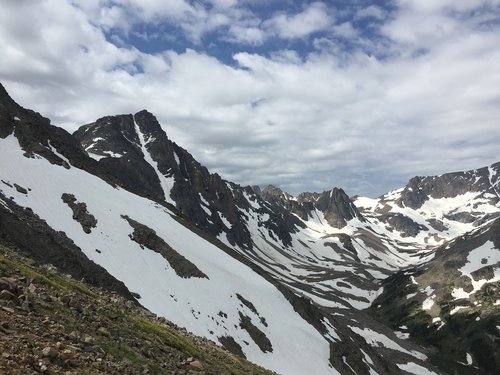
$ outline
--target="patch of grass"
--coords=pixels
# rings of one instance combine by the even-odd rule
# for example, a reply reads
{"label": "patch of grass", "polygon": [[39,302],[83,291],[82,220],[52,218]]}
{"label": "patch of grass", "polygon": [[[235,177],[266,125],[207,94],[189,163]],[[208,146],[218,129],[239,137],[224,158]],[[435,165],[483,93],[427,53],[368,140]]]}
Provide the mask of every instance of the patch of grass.
{"label": "patch of grass", "polygon": [[128,345],[108,338],[96,338],[96,344],[100,347],[105,351],[107,355],[111,355],[115,358],[121,361],[125,360],[129,362],[133,367],[140,368],[147,366],[152,374],[157,374],[161,373],[161,369],[157,366],[152,364],[142,356],[136,351]]}
{"label": "patch of grass", "polygon": [[[45,285],[56,289],[60,291],[69,292],[74,291],[82,293],[90,297],[95,298],[98,296],[83,284],[75,280],[70,279],[57,273],[48,271],[46,275],[42,274],[31,267],[16,261],[3,255],[0,255],[0,268],[5,269],[3,270],[15,269],[22,273],[26,277],[34,280]],[[0,245],[0,250],[6,254],[10,254],[13,252],[4,246]]]}
{"label": "patch of grass", "polygon": [[149,336],[151,335],[160,340],[163,344],[176,349],[189,356],[200,356],[201,352],[184,338],[172,331],[164,327],[139,317],[126,316],[126,319],[133,324],[136,329],[145,333]]}

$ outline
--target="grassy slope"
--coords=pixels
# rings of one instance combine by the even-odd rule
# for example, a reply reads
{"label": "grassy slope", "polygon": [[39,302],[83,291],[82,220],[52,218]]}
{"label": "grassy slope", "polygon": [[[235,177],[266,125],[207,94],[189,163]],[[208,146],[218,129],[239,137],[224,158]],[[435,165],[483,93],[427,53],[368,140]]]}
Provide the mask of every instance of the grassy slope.
{"label": "grassy slope", "polygon": [[[207,340],[193,336],[182,329],[154,315],[117,295],[74,280],[46,267],[35,266],[33,261],[0,244],[0,277],[6,277],[15,285],[10,289],[17,299],[0,299],[0,321],[4,322],[0,334],[0,346],[6,348],[0,359],[0,372],[7,370],[11,373],[28,373],[33,370],[48,373],[87,373],[146,374],[197,373],[194,361],[200,362],[206,374],[272,374],[268,371],[225,351]],[[58,356],[51,358],[44,356],[43,349],[47,347],[57,348]],[[9,289],[4,282],[3,289]]]}

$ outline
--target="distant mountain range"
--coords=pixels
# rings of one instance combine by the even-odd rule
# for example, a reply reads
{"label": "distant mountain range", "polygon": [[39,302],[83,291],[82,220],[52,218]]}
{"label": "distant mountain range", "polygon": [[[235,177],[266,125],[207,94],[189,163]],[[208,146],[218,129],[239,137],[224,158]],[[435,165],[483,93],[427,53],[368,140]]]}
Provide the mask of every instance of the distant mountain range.
{"label": "distant mountain range", "polygon": [[264,367],[283,374],[492,374],[500,372],[500,163],[471,171],[412,178],[406,186],[376,198],[350,197],[340,188],[293,196],[275,187],[240,186],[211,173],[193,158],[190,153],[169,139],[155,117],[149,112],[105,117],[79,128],[74,134],[52,125],[48,119],[15,103],[0,85],[0,242],[89,283],[117,292],[195,334],[218,343],[230,351]]}

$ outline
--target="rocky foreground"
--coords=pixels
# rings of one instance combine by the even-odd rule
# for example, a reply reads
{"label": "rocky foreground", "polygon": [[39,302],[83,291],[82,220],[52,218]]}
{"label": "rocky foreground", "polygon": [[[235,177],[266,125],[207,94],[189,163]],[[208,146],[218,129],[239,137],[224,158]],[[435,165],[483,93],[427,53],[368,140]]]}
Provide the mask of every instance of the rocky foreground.
{"label": "rocky foreground", "polygon": [[0,373],[5,374],[228,374],[268,374],[272,373],[226,351],[208,340],[197,337],[115,293],[90,286],[59,273],[53,266],[36,264],[30,259],[7,247],[0,245]]}

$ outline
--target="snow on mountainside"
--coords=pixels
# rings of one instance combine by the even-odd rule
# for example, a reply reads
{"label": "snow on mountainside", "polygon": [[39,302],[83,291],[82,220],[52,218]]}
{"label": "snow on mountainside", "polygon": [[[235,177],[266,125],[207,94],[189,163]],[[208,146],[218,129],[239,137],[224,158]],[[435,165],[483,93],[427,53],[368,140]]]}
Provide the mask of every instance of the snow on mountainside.
{"label": "snow on mountainside", "polygon": [[[123,281],[129,290],[140,295],[140,303],[155,313],[168,317],[177,324],[187,327],[195,334],[207,336],[215,341],[220,337],[231,337],[242,345],[242,349],[248,359],[284,373],[306,373],[311,360],[318,366],[318,373],[328,373],[329,344],[317,331],[297,315],[282,294],[267,281],[208,242],[197,236],[176,221],[168,210],[153,202],[136,196],[122,189],[116,189],[99,179],[76,168],[65,169],[52,165],[45,159],[30,159],[25,157],[14,135],[1,140],[2,156],[0,167],[4,183],[1,187],[4,196],[11,197],[19,205],[30,208],[53,228],[66,233],[84,253],[90,259],[103,267],[115,277]],[[132,241],[130,237],[135,230],[122,215],[128,215],[136,221],[152,229],[168,242],[169,246],[195,264],[207,277],[179,277],[175,271],[175,267],[153,250]],[[79,202],[85,202],[88,211],[97,221],[90,233],[86,233],[78,222],[72,219],[73,211],[62,201],[61,196],[66,193],[73,194]],[[294,340],[299,344],[301,356],[294,350],[290,350],[287,332],[294,332]],[[28,190],[26,194],[4,184],[16,184]],[[241,302],[248,301],[251,308]],[[248,319],[248,328],[243,324]]]}
{"label": "snow on mountainside", "polygon": [[432,343],[440,348],[441,367],[450,373],[456,372],[466,374],[498,373],[500,366],[500,332],[499,328],[500,316],[500,218],[488,226],[474,230],[439,247],[431,261],[395,274],[383,281],[384,291],[377,299],[371,309],[372,314],[396,329],[402,330],[405,334]]}
{"label": "snow on mountainside", "polygon": [[[383,327],[364,314],[354,312],[348,329],[346,318],[338,318],[294,293],[264,271],[235,253],[185,219],[190,212],[185,200],[185,212],[179,211],[151,195],[143,186],[134,186],[104,163],[85,156],[81,149],[74,147],[74,138],[60,129],[53,127],[39,115],[19,107],[5,96],[0,103],[1,149],[0,217],[2,241],[19,245],[33,253],[37,253],[36,240],[26,241],[25,237],[36,236],[44,245],[53,244],[60,252],[45,259],[43,254],[37,254],[44,261],[56,260],[63,271],[71,267],[70,261],[61,260],[65,252],[70,260],[76,251],[103,268],[113,278],[121,281],[142,305],[197,334],[219,342],[232,351],[266,367],[284,374],[307,374],[313,367],[316,374],[346,373],[352,369],[358,373],[399,373],[397,364],[415,363],[426,368],[425,355],[412,343],[401,342],[389,331],[378,333],[378,340],[370,345],[358,334],[369,322],[372,332],[384,331]],[[222,181],[221,191],[215,190],[215,196],[230,192],[232,199],[247,204],[230,208],[219,206],[227,213],[233,211],[244,217],[253,215],[255,203],[250,195],[236,185]],[[144,152],[148,149],[148,135],[142,132],[140,114],[132,117],[134,134],[130,138],[147,162]],[[190,166],[183,165],[188,157],[184,155],[184,160],[175,161],[185,172],[179,176],[195,186],[207,182],[200,176],[187,175],[189,168],[206,171],[192,162]],[[223,219],[219,217],[226,229],[238,223],[229,214]],[[224,235],[229,244],[236,241],[229,230]],[[211,206],[210,210],[212,219],[219,210]],[[140,196],[123,188],[140,190]],[[267,208],[275,220],[280,215]],[[217,184],[221,178],[213,177],[211,181]],[[116,151],[108,157],[118,158]],[[214,199],[207,193],[205,201]],[[260,200],[259,207],[268,205]],[[23,238],[17,237],[22,230]]]}
{"label": "snow on mountainside", "polygon": [[[435,372],[427,358],[441,366],[440,357],[414,344],[410,338],[420,338],[418,329],[405,330],[392,324],[401,320],[399,315],[389,322],[379,313],[393,306],[399,306],[403,316],[408,310],[401,301],[421,307],[414,312],[426,314],[443,301],[467,294],[472,299],[497,281],[498,246],[491,242],[457,248],[455,244],[462,238],[467,242],[477,234],[489,232],[500,213],[499,192],[500,163],[473,171],[412,179],[407,186],[375,199],[360,197],[350,199],[342,189],[336,188],[320,193],[303,193],[295,197],[275,187],[242,187],[211,173],[183,149],[169,139],[154,116],[145,110],[132,115],[107,116],[80,128],[72,135],[49,124],[48,120],[18,106],[4,93],[0,102],[0,144],[3,154],[0,164],[0,219],[19,217],[24,206],[55,230],[63,232],[86,257],[101,266],[139,298],[141,304],[195,333],[209,338],[256,363],[285,374],[310,373],[312,366],[317,374],[343,373],[374,374]],[[401,280],[423,285],[407,293],[388,294],[395,289],[406,290]],[[446,279],[432,284],[442,267],[447,268]],[[443,294],[435,291],[447,284],[457,286]],[[0,231],[3,239],[15,236],[14,231]],[[478,265],[486,276],[475,280]],[[20,218],[15,226],[30,220]],[[460,262],[453,258],[460,251]],[[483,361],[475,361],[484,369]]]}

